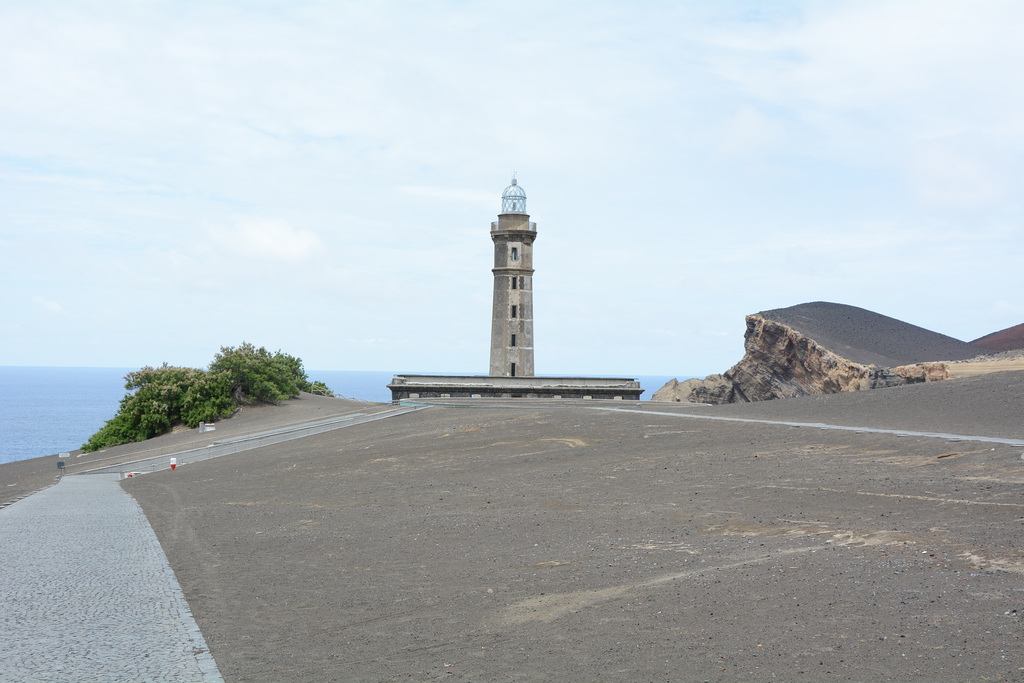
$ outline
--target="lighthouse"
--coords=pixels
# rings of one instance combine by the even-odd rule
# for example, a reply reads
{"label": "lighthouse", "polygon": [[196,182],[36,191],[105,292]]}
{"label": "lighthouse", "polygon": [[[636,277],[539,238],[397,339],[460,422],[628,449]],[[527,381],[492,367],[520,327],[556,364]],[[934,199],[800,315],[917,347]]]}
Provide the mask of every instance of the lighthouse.
{"label": "lighthouse", "polygon": [[592,400],[637,401],[644,390],[633,378],[535,376],[534,360],[533,297],[533,246],[536,236],[536,225],[526,211],[526,194],[514,176],[502,194],[502,206],[497,221],[492,222],[490,232],[493,243],[493,298],[489,375],[438,375],[396,374],[388,385],[394,403],[443,401],[443,405],[461,405],[463,401],[499,399]]}
{"label": "lighthouse", "polygon": [[530,221],[526,209],[526,195],[514,176],[502,194],[502,207],[497,221],[491,223],[491,236],[494,246],[492,326],[489,375],[493,377],[534,377],[533,282],[533,243],[536,237],[536,223]]}

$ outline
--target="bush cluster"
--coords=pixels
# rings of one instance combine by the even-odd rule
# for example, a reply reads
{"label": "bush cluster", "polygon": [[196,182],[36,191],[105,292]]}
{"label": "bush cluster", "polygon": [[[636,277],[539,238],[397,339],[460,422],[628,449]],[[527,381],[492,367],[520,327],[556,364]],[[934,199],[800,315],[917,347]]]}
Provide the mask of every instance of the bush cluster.
{"label": "bush cluster", "polygon": [[278,351],[273,353],[244,341],[239,347],[222,347],[207,370],[172,366],[165,363],[159,368],[148,367],[127,374],[125,388],[130,392],[121,399],[118,413],[83,445],[82,450],[89,452],[115,445],[148,439],[166,433],[180,423],[194,428],[201,422],[211,422],[230,415],[241,405],[259,402],[277,404],[285,399],[298,396],[300,391],[324,390],[331,395],[322,382],[310,383],[300,359]]}

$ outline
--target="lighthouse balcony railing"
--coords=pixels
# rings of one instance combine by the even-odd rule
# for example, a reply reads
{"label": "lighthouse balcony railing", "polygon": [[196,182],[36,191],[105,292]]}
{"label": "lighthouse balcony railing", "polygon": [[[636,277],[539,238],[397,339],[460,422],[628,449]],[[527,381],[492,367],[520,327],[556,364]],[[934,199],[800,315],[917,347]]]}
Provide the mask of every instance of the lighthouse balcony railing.
{"label": "lighthouse balcony railing", "polygon": [[[499,229],[499,223],[496,221],[491,221],[491,231],[496,233]],[[533,232],[536,232],[536,222],[530,221],[528,229]]]}

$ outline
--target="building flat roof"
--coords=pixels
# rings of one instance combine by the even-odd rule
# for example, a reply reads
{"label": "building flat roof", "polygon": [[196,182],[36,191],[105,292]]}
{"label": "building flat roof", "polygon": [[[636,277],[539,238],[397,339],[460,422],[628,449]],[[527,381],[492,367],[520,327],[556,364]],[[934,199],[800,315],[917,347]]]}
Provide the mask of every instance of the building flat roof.
{"label": "building flat roof", "polygon": [[639,387],[639,382],[633,378],[556,377],[535,376],[531,377],[515,377],[472,375],[423,375],[397,374],[388,386],[403,386],[415,385],[430,386],[452,385],[467,386],[523,388],[544,387]]}

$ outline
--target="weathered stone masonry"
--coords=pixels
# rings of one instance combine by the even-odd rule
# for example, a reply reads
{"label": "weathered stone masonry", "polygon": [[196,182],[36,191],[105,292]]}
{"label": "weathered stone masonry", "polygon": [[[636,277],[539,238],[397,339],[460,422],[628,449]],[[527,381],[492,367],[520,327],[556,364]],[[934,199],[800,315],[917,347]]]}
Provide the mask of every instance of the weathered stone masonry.
{"label": "weathered stone masonry", "polygon": [[526,196],[514,177],[502,196],[502,212],[491,226],[491,237],[494,243],[494,281],[489,375],[499,377],[533,377],[535,373],[534,362],[533,301],[533,243],[536,237],[536,223],[530,222],[526,209]]}

